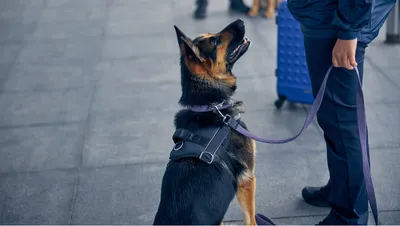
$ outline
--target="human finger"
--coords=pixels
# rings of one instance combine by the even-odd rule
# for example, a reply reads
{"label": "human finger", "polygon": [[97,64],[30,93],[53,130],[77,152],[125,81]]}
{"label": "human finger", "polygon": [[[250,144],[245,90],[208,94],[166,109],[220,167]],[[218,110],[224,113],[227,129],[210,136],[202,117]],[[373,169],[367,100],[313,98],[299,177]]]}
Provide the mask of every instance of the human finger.
{"label": "human finger", "polygon": [[343,67],[344,67],[349,70],[353,70],[355,68],[351,65],[350,60],[350,59],[346,57],[341,59],[343,59]]}
{"label": "human finger", "polygon": [[338,61],[339,67],[343,68],[347,68],[347,58],[346,56],[342,54],[343,55],[339,55],[338,57]]}
{"label": "human finger", "polygon": [[355,67],[359,66],[358,65],[355,58],[355,54],[351,54],[349,57],[349,62],[351,66]]}

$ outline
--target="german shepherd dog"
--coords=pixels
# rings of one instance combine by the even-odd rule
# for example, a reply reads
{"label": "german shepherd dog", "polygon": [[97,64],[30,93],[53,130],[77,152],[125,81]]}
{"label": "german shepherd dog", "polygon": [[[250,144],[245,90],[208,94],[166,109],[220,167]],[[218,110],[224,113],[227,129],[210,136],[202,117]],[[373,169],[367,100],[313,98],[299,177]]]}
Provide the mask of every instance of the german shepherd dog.
{"label": "german shepherd dog", "polygon": [[[158,225],[191,225],[195,224],[208,225],[220,225],[231,202],[236,195],[241,208],[244,214],[244,225],[256,225],[255,216],[255,196],[256,180],[254,172],[255,166],[255,154],[256,146],[255,141],[232,130],[225,150],[226,154],[221,154],[221,160],[208,164],[196,158],[184,158],[177,160],[170,160],[167,165],[162,180],[160,203],[153,224]],[[184,127],[188,122],[195,122],[200,127],[205,128],[222,122],[220,116],[214,112],[196,113],[187,108],[200,105],[209,105],[229,100],[236,90],[236,78],[232,72],[233,65],[247,52],[251,42],[245,37],[245,26],[243,20],[238,19],[227,26],[219,32],[203,34],[192,40],[183,33],[179,28],[175,26],[176,33],[180,51],[181,79],[182,94],[179,101],[180,105],[186,108],[176,113],[174,123],[176,128]],[[234,101],[233,107],[221,110],[224,114],[237,115],[243,111],[242,101]],[[239,120],[240,125],[246,128],[245,124]]]}
{"label": "german shepherd dog", "polygon": [[270,18],[274,17],[275,13],[275,10],[283,0],[253,0],[253,3],[251,8],[248,14],[251,17],[257,16],[260,10],[260,9],[265,7],[266,11],[264,13],[264,17],[269,18]]}

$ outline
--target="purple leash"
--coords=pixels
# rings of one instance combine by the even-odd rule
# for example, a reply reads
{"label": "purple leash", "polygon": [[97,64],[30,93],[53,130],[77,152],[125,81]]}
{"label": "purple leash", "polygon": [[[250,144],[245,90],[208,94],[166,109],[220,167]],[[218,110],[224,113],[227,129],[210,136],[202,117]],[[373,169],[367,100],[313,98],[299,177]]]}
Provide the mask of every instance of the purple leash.
{"label": "purple leash", "polygon": [[[245,136],[263,143],[278,144],[287,143],[294,140],[301,135],[304,130],[310,125],[317,113],[323,100],[324,95],[328,78],[333,67],[332,65],[328,70],[326,74],[312,106],[299,133],[292,137],[285,139],[278,140],[274,139],[268,139],[257,136],[251,133],[240,125],[236,120],[232,120],[231,116],[227,114],[225,115],[219,110],[230,108],[234,105],[231,103],[224,103],[212,106],[195,106],[191,108],[192,111],[197,112],[204,112],[217,111],[223,119],[223,122],[231,127],[231,128]],[[358,78],[356,99],[357,101],[357,107],[358,127],[362,152],[362,158],[364,178],[366,185],[366,189],[370,205],[376,225],[379,225],[377,205],[370,169],[367,152],[366,135],[366,121],[364,97],[359,72],[357,66],[355,68]]]}

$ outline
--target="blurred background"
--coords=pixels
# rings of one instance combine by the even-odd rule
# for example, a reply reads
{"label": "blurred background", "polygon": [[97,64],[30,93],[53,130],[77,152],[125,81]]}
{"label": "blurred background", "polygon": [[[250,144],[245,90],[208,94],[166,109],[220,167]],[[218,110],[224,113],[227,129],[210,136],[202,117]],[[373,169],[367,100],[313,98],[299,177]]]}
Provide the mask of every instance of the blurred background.
{"label": "blurred background", "polygon": [[[195,0],[0,0],[0,224],[151,224],[159,201],[161,179],[172,147],[173,119],[180,93],[179,51],[173,26],[176,25],[190,37],[207,32],[217,32],[237,18],[244,18],[248,38],[252,40],[252,45],[246,55],[237,62],[233,70],[238,79],[238,89],[234,98],[245,102],[246,113],[242,117],[255,134],[271,138],[285,138],[299,131],[307,114],[308,106],[297,104],[285,104],[280,111],[273,105],[277,97],[275,70],[276,66],[277,34],[275,19],[265,19],[261,15],[252,19],[241,13],[229,13],[229,0],[209,0],[205,20],[194,20],[192,16],[195,6]],[[400,45],[385,45],[386,24],[378,37],[368,48],[366,56],[364,90],[366,100],[372,160],[372,170],[382,224],[400,224],[400,119]],[[330,210],[306,205],[301,198],[301,190],[304,185],[323,185],[328,179],[325,145],[321,131],[315,122],[296,141],[281,145],[258,144],[256,173],[257,179],[256,210],[270,217],[279,224],[316,224]],[[224,220],[241,225],[242,215],[235,199]],[[251,5],[252,0],[246,0],[244,4]]]}

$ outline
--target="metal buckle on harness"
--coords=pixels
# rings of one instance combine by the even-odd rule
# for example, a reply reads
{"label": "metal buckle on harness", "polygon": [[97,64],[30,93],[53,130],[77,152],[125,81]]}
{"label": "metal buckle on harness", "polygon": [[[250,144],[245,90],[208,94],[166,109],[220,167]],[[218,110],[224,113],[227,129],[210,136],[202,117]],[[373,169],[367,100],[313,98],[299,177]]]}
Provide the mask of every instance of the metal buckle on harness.
{"label": "metal buckle on harness", "polygon": [[[207,164],[211,164],[212,163],[214,159],[214,155],[213,154],[209,152],[204,151],[202,152],[201,153],[199,157],[199,159],[207,163]],[[207,159],[202,158],[204,157]]]}
{"label": "metal buckle on harness", "polygon": [[231,121],[232,117],[228,114],[226,114],[223,118],[223,120],[221,120],[225,123],[223,124],[229,125],[229,124]]}

